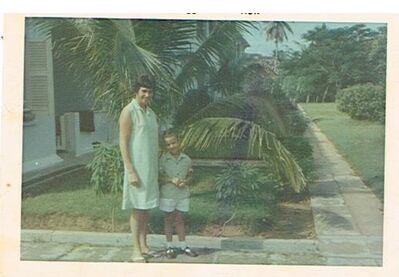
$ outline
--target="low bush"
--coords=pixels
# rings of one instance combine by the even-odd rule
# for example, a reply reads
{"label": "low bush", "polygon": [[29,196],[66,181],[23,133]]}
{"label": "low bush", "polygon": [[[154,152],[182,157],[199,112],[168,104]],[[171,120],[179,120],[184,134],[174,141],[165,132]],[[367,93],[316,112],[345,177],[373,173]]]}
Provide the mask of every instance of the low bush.
{"label": "low bush", "polygon": [[272,188],[265,186],[271,178],[263,172],[262,172],[260,168],[254,166],[247,162],[236,161],[228,164],[216,177],[216,199],[223,205],[237,206],[241,203],[251,201],[256,201],[262,198],[264,192],[271,191]]}
{"label": "low bush", "polygon": [[377,121],[383,123],[385,120],[385,91],[383,87],[378,85],[368,84],[362,84],[346,88],[339,91],[336,96],[337,109],[348,114],[351,118],[360,120],[365,119],[373,121]]}

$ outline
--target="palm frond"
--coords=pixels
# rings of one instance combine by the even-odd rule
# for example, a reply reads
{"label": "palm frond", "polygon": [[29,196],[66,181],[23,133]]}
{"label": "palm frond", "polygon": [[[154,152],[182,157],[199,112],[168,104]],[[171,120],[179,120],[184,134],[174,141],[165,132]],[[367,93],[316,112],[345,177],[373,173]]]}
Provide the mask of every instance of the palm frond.
{"label": "palm frond", "polygon": [[256,97],[258,96],[249,96],[245,94],[237,94],[235,95],[229,96],[211,103],[184,121],[180,120],[183,124],[181,125],[188,125],[203,118],[214,117],[233,117],[251,121],[272,132],[281,136],[285,136],[287,133],[287,129],[278,110],[277,110],[275,102],[270,96]]}
{"label": "palm frond", "polygon": [[230,143],[235,142],[243,138],[245,134],[249,131],[249,137],[248,141],[250,154],[254,154],[259,158],[272,165],[273,172],[277,180],[284,185],[290,185],[297,193],[306,187],[306,181],[304,176],[300,167],[287,149],[281,144],[273,133],[267,131],[259,125],[252,122],[236,118],[214,118],[203,118],[187,126],[182,132],[182,136],[181,144],[183,148],[190,146],[198,150],[203,150],[211,146],[217,146]]}
{"label": "palm frond", "polygon": [[288,23],[283,21],[270,21],[265,28],[266,39],[269,40],[273,40],[276,42],[280,43],[288,39],[287,32],[285,31],[287,31],[293,35],[293,31]]}
{"label": "palm frond", "polygon": [[235,43],[239,40],[245,41],[242,35],[249,32],[249,30],[255,26],[251,22],[239,21],[219,21],[213,23],[215,27],[211,33],[206,37],[197,36],[195,42],[196,50],[189,54],[176,78],[176,80],[180,87],[185,91],[192,89],[194,84],[205,74],[212,75],[218,67],[220,61],[228,53],[227,49],[235,48]]}
{"label": "palm frond", "polygon": [[[145,45],[142,35],[136,33],[134,21],[126,19],[63,19],[41,19],[37,21],[39,28],[46,30],[52,35],[54,42],[54,48],[55,56],[59,63],[68,68],[75,78],[94,99],[96,105],[104,108],[112,118],[117,119],[121,110],[133,97],[132,85],[137,76],[144,73],[152,75],[158,80],[158,90],[160,97],[157,97],[156,107],[170,107],[179,103],[179,91],[174,81],[174,73],[166,63],[162,61],[157,53],[151,51],[139,44],[140,40]],[[162,108],[160,108],[161,115],[162,115]]]}

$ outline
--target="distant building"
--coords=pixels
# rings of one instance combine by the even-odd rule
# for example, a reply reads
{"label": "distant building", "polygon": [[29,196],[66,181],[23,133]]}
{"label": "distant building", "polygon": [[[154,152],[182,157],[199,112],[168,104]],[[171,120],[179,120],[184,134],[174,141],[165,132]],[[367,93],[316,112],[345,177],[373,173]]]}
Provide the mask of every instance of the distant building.
{"label": "distant building", "polygon": [[34,29],[27,19],[25,38],[24,100],[23,145],[23,173],[48,167],[63,161],[63,157],[75,157],[93,151],[92,143],[99,141],[115,141],[118,135],[115,126],[102,111],[93,110],[93,101],[87,97],[88,93],[79,88],[71,75],[66,74],[62,64],[54,62],[51,43],[51,39]]}

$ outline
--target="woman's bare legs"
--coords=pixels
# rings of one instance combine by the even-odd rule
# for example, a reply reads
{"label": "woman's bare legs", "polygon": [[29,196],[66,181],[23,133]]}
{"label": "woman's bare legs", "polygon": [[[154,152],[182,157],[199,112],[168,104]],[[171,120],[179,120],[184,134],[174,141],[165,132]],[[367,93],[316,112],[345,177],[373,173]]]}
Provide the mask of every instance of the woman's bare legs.
{"label": "woman's bare legs", "polygon": [[140,238],[140,226],[141,222],[140,217],[140,210],[132,209],[132,211],[130,217],[130,226],[132,234],[133,240],[133,251],[132,258],[133,260],[137,260],[144,257],[142,257],[142,256],[139,236]]}
{"label": "woman's bare legs", "polygon": [[148,210],[141,210],[140,213],[141,221],[140,219],[139,232],[139,239],[141,251],[142,255],[143,253],[147,253],[149,252],[149,248],[147,244],[146,238],[147,232],[147,227],[149,216]]}

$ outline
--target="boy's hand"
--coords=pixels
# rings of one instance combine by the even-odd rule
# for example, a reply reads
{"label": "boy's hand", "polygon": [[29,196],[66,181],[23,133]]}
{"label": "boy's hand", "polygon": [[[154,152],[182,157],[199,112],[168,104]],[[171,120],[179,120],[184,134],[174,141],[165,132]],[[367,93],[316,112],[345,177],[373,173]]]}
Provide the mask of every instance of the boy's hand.
{"label": "boy's hand", "polygon": [[180,178],[176,177],[171,177],[171,182],[177,186],[178,188],[180,185],[180,184],[182,181]]}
{"label": "boy's hand", "polygon": [[187,182],[188,181],[184,179],[182,180],[181,180],[180,184],[177,186],[180,188],[186,186]]}

